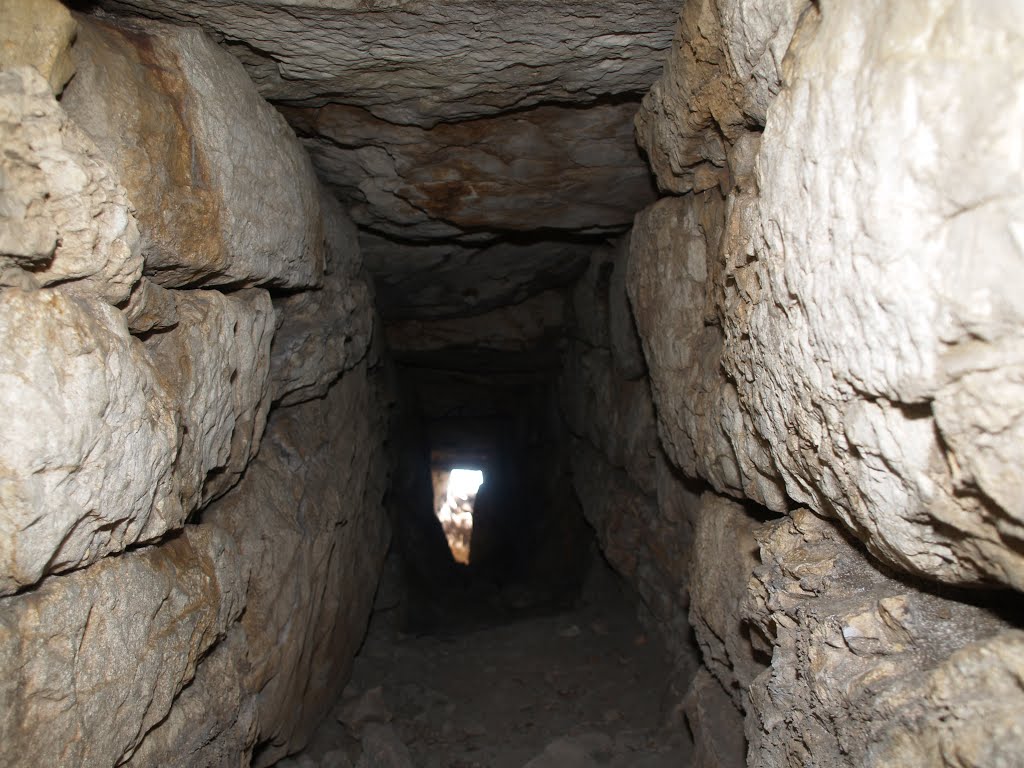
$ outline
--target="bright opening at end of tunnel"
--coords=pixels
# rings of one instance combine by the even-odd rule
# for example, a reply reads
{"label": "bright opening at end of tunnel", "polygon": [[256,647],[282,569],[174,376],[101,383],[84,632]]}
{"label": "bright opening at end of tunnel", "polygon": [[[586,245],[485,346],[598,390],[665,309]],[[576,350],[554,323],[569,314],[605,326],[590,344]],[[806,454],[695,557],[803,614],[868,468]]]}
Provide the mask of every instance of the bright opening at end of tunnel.
{"label": "bright opening at end of tunnel", "polygon": [[473,508],[477,493],[484,480],[483,471],[460,468],[454,468],[449,473],[444,501],[436,512],[443,529],[453,556],[457,562],[468,565],[470,561],[470,547],[473,523]]}

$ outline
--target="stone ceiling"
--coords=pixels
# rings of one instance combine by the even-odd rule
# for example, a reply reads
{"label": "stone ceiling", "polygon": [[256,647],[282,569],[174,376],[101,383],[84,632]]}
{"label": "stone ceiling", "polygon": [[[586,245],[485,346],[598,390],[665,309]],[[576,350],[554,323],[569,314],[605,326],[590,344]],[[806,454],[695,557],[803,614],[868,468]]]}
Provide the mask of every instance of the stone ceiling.
{"label": "stone ceiling", "polygon": [[640,98],[657,77],[670,44],[679,0],[644,0],[627,4],[611,0],[530,1],[308,0],[100,0],[104,10],[200,25],[241,60],[263,95],[278,106],[306,144],[320,176],[350,210],[361,231],[364,256],[378,283],[381,309],[387,317],[434,317],[477,313],[526,298],[577,275],[593,244],[625,230],[635,212],[653,200],[656,190],[633,138],[633,118]]}

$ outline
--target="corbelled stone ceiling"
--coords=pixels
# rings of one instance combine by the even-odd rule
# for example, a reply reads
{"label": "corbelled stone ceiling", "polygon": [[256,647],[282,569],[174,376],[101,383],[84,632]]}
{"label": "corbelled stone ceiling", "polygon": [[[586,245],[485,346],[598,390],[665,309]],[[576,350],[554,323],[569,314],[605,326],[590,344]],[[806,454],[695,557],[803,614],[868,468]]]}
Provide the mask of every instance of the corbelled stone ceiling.
{"label": "corbelled stone ceiling", "polygon": [[594,244],[626,230],[636,212],[656,198],[653,178],[635,143],[633,121],[640,99],[660,74],[678,11],[676,0],[648,0],[624,5],[610,0],[575,0],[563,3],[306,0],[192,3],[181,0],[102,0],[105,11],[199,25],[240,59],[264,97],[279,107],[309,151],[319,175],[360,226],[363,256],[378,284],[379,307],[386,317],[440,316],[478,311],[526,297],[578,275]]}

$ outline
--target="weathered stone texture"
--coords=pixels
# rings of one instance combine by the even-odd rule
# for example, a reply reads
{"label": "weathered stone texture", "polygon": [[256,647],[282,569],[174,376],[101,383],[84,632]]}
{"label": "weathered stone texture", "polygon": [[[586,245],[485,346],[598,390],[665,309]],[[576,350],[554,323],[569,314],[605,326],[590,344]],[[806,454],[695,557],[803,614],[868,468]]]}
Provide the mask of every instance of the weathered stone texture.
{"label": "weathered stone texture", "polygon": [[27,287],[62,284],[64,290],[97,297],[115,305],[127,298],[143,267],[135,216],[119,180],[90,139],[70,121],[42,76],[28,67],[0,71],[0,142],[3,146],[0,173],[0,284]]}
{"label": "weathered stone texture", "polygon": [[271,351],[272,399],[284,406],[324,395],[339,375],[357,365],[365,356],[370,346],[374,325],[373,289],[361,269],[362,263],[356,230],[347,214],[330,194],[321,190],[321,211],[324,217],[327,250],[326,273],[320,288],[276,299],[277,326]]}
{"label": "weathered stone texture", "polygon": [[669,458],[689,476],[705,478],[719,492],[753,500],[775,510],[785,510],[786,501],[769,447],[754,433],[750,414],[742,405],[734,383],[727,378],[721,366],[723,335],[715,297],[721,290],[720,244],[725,206],[717,190],[702,194],[663,200],[638,214],[631,237],[627,284],[647,362],[654,401],[657,407],[659,434]]}
{"label": "weathered stone texture", "polygon": [[74,72],[74,64],[70,52],[77,28],[71,14],[59,0],[0,0],[0,18],[4,19],[0,30],[0,70],[32,65],[48,83],[54,95],[58,95]]}
{"label": "weathered stone texture", "polygon": [[636,121],[638,142],[646,151],[661,188],[674,193],[705,190],[720,185],[729,187],[728,153],[730,145],[750,130],[758,130],[765,123],[768,105],[781,86],[781,64],[801,13],[812,4],[809,0],[697,0],[683,3],[672,49],[666,61],[665,72],[648,92]]}
{"label": "weathered stone texture", "polygon": [[352,658],[361,641],[388,543],[389,527],[382,505],[387,468],[382,442],[385,430],[383,404],[376,398],[365,362],[344,374],[323,398],[275,411],[261,450],[238,487],[205,511],[203,521],[229,531],[250,571],[246,589],[246,610],[241,622],[246,634],[245,690],[257,693],[259,765],[267,765],[304,745],[320,717],[346,683]]}
{"label": "weathered stone texture", "polygon": [[588,103],[608,94],[641,93],[655,80],[671,40],[671,26],[678,9],[678,0],[645,0],[626,7],[612,0],[574,0],[554,6],[523,0],[508,2],[435,3],[424,0],[372,3],[350,0],[253,1],[236,3],[177,0],[106,0],[103,5],[113,10],[135,12],[212,29],[230,42],[267,99],[293,102],[328,97],[340,103],[364,107],[391,123],[425,125],[472,118],[549,102]]}
{"label": "weathered stone texture", "polygon": [[206,528],[188,528],[184,534],[167,543],[106,560],[71,575],[52,578],[31,593],[0,599],[0,668],[5,670],[0,687],[0,759],[6,766],[116,765],[129,756],[147,732],[167,716],[175,697],[192,678],[199,661],[238,616],[243,607],[244,585],[233,543],[221,532]]}
{"label": "weathered stone texture", "polygon": [[739,504],[707,492],[702,496],[696,522],[690,569],[690,617],[705,663],[740,711],[747,709],[746,694],[753,680],[765,667],[768,649],[763,641],[755,649],[748,629],[744,624],[743,607],[746,601],[751,574],[759,562],[755,533],[762,524]]}
{"label": "weathered stone texture", "polygon": [[346,201],[357,224],[384,235],[407,239],[445,238],[484,232],[528,232],[539,228],[585,234],[619,230],[630,222],[634,212],[655,199],[648,169],[635,148],[632,124],[637,102],[592,106],[585,110],[550,106],[489,118],[424,128],[391,124],[357,108],[332,104],[316,109],[284,109],[285,116],[301,135],[319,172]]}
{"label": "weathered stone texture", "polygon": [[318,285],[324,265],[323,230],[318,212],[318,186],[308,158],[282,117],[262,99],[238,62],[198,30],[151,24],[121,27],[81,16],[79,38],[74,49],[78,72],[63,97],[63,105],[117,169],[139,215],[147,273],[162,286],[265,284],[288,289]]}
{"label": "weathered stone texture", "polygon": [[733,203],[725,256],[731,282],[724,300],[724,364],[792,499],[841,518],[878,556],[898,567],[950,582],[1000,581],[1024,589],[1024,511],[1017,493],[1024,417],[1019,398],[1024,322],[1016,287],[1024,282],[1021,244],[1011,233],[1024,212],[1024,158],[1001,127],[1024,118],[1024,92],[1012,65],[1024,50],[1024,10],[1016,5],[926,2],[896,7],[884,3],[828,4],[806,15],[788,59],[786,85],[771,107],[757,162],[760,196],[743,196]]}
{"label": "weathered stone texture", "polygon": [[144,344],[167,391],[171,395],[183,429],[175,469],[181,498],[187,509],[194,509],[228,490],[237,480],[258,449],[270,403],[269,377],[271,341],[276,317],[268,293],[261,289],[247,289],[226,295],[216,291],[176,291],[176,305],[179,321],[175,329],[151,335]]}
{"label": "weathered stone texture", "polygon": [[1019,763],[1021,740],[1019,716],[1024,700],[1024,635],[988,609],[929,591],[896,579],[877,567],[831,523],[802,509],[758,532],[762,565],[755,570],[756,581],[747,610],[748,618],[775,644],[771,667],[756,679],[750,691],[752,709],[745,726],[750,745],[749,764],[758,768],[815,764],[835,766],[1011,766]]}
{"label": "weathered stone texture", "polygon": [[0,291],[0,417],[4,439],[0,441],[0,594],[34,583],[45,572],[75,567],[183,523],[185,512],[172,477],[179,444],[180,419],[175,403],[141,346],[129,336],[120,312],[101,302],[71,297],[59,291],[26,291],[9,287]]}

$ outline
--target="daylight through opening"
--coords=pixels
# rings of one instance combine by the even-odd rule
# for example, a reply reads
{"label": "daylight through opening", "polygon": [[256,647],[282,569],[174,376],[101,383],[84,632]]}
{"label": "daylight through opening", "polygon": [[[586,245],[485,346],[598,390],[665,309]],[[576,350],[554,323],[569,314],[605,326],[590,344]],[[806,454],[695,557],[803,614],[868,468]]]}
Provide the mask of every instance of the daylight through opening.
{"label": "daylight through opening", "polygon": [[467,566],[470,562],[470,553],[473,524],[473,509],[478,491],[484,480],[483,472],[479,470],[460,468],[454,468],[446,473],[441,473],[439,485],[444,489],[440,504],[435,511],[442,526],[450,549],[455,560]]}

